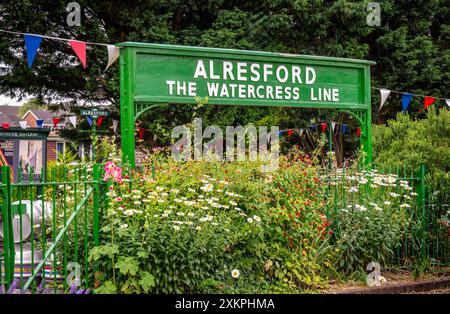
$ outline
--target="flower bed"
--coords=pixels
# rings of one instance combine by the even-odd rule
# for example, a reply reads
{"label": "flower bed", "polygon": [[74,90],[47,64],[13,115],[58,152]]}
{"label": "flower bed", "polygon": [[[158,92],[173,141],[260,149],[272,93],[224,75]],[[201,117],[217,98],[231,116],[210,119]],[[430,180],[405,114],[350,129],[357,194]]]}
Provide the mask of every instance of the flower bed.
{"label": "flower bed", "polygon": [[[103,218],[102,245],[91,250],[89,259],[95,272],[95,293],[175,293],[296,292],[326,288],[329,279],[346,277],[352,273],[360,271],[372,260],[384,265],[394,264],[394,253],[413,226],[411,184],[389,175],[380,175],[375,172],[365,172],[350,176],[335,175],[331,182],[320,176],[321,172],[314,160],[294,149],[280,159],[279,170],[272,173],[260,173],[260,163],[251,162],[222,163],[216,162],[177,162],[159,152],[150,156],[149,163],[141,172],[133,174],[130,182],[122,179],[114,164],[108,164],[109,174],[105,179],[113,180],[109,194],[110,200],[108,209]],[[151,165],[156,165],[156,176],[153,180]]]}

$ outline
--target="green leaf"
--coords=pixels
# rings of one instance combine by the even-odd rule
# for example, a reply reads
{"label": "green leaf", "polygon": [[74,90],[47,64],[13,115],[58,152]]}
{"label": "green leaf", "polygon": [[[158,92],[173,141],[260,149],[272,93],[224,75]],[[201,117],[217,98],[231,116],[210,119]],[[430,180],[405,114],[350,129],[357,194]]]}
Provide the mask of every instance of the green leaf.
{"label": "green leaf", "polygon": [[149,253],[145,251],[139,251],[137,254],[138,257],[140,258],[147,259],[149,255]]}
{"label": "green leaf", "polygon": [[102,250],[101,252],[102,247],[100,246],[99,246],[92,248],[90,251],[88,259],[89,263],[91,261],[95,261],[99,259],[102,255]]}
{"label": "green leaf", "polygon": [[104,245],[102,250],[102,254],[107,256],[112,259],[115,256],[113,255],[119,254],[119,246],[116,244],[109,243],[105,245]]}
{"label": "green leaf", "polygon": [[139,280],[139,284],[140,284],[142,288],[146,293],[149,292],[150,288],[154,287],[155,285],[154,276],[149,273],[150,272],[145,271],[143,272],[141,272],[141,279]]}
{"label": "green leaf", "polygon": [[139,269],[139,264],[137,260],[132,257],[128,257],[120,256],[114,268],[118,268],[120,272],[124,275],[128,274],[132,276],[136,275],[136,274]]}
{"label": "green leaf", "polygon": [[112,281],[106,281],[101,286],[94,290],[95,293],[98,294],[116,294],[117,292],[117,288]]}
{"label": "green leaf", "polygon": [[139,292],[139,285],[137,281],[133,278],[129,278],[123,285],[120,291],[126,294],[130,294],[134,292]]}

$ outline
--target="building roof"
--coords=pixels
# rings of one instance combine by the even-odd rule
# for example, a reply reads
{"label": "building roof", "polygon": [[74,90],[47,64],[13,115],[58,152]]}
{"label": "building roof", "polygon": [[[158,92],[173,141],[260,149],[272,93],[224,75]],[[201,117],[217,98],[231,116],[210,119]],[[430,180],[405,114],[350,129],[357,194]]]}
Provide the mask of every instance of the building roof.
{"label": "building roof", "polygon": [[0,105],[0,124],[4,122],[9,122],[11,127],[19,126],[19,124],[20,118],[17,116],[20,106],[14,106]]}

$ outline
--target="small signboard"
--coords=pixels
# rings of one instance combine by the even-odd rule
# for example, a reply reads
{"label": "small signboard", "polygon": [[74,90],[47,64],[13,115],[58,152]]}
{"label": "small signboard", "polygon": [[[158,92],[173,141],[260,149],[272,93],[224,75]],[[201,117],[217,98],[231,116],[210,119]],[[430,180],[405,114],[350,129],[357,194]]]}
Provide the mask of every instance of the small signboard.
{"label": "small signboard", "polygon": [[81,111],[81,115],[88,116],[90,116],[94,118],[98,118],[100,116],[108,116],[109,114],[110,113],[106,110],[94,108],[92,109],[82,109]]}
{"label": "small signboard", "polygon": [[[46,164],[47,138],[50,132],[50,128],[34,129],[9,128],[8,130],[0,129],[0,151],[3,156],[3,163],[12,167],[14,182],[39,182],[45,174]],[[19,168],[21,176],[19,177]]]}

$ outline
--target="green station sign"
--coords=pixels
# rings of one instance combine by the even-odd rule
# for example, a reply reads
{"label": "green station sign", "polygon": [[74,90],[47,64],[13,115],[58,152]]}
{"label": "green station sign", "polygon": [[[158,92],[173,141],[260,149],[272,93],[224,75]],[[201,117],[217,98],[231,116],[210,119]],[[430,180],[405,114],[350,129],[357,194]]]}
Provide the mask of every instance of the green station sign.
{"label": "green station sign", "polygon": [[361,126],[361,139],[363,144],[371,149],[370,132],[367,128],[370,123],[370,67],[374,62],[362,60],[239,50],[126,42],[117,45],[121,48],[121,123],[124,154],[134,166],[134,147],[128,147],[133,140],[135,118],[148,108],[160,104],[189,104],[196,103],[196,97],[208,98],[207,104],[218,105],[267,106],[279,106],[332,109],[346,111],[357,119]]}
{"label": "green station sign", "polygon": [[268,59],[264,54],[256,53],[252,55],[227,55],[227,50],[217,56],[200,55],[196,56],[180,56],[176,54],[162,55],[156,51],[152,53],[137,51],[136,67],[135,101],[182,103],[192,103],[196,96],[207,97],[210,104],[285,106],[299,106],[337,108],[347,107],[351,108],[364,106],[365,63],[337,61],[333,64],[318,58],[300,58],[295,56],[281,55]]}

